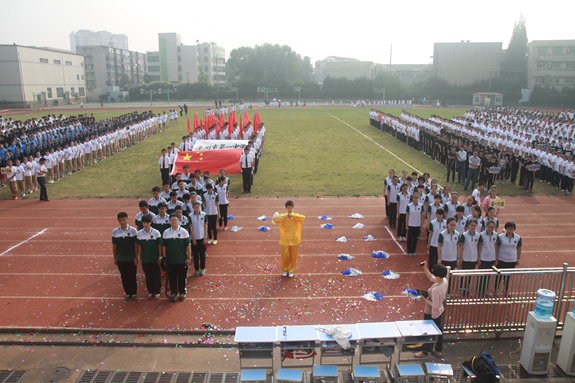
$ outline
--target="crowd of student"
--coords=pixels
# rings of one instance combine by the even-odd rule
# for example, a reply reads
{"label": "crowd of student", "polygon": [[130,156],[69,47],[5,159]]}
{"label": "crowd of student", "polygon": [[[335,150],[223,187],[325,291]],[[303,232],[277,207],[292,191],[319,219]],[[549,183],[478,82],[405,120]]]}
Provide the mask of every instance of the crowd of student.
{"label": "crowd of student", "polygon": [[[425,234],[429,268],[433,269],[434,264],[442,264],[453,269],[491,269],[493,265],[500,269],[517,267],[521,258],[522,238],[515,233],[516,227],[514,222],[506,222],[501,233],[499,233],[500,224],[498,217],[500,210],[490,205],[498,198],[495,184],[491,187],[487,196],[482,201],[481,192],[486,188],[483,180],[463,204],[459,202],[460,194],[446,185],[441,192],[436,179],[430,179],[428,172],[420,176],[414,172],[410,177],[405,170],[399,178],[392,168],[384,182],[384,194],[386,202],[386,213],[390,228],[397,228],[397,237],[400,242],[407,242],[407,252],[409,256],[415,256],[420,238]],[[487,286],[482,284],[478,289],[478,294],[485,294]]]}
{"label": "crowd of student", "polygon": [[529,110],[505,108],[500,107],[477,112],[469,111],[461,118],[455,117],[449,120],[434,116],[426,120],[403,111],[399,118],[373,109],[370,113],[371,125],[393,136],[417,150],[421,151],[446,167],[446,181],[454,181],[457,173],[457,182],[463,185],[463,190],[467,190],[470,182],[473,189],[478,180],[486,183],[488,189],[497,182],[510,182],[531,193],[535,180],[539,180],[567,193],[572,194],[575,181],[575,165],[573,159],[575,140],[575,114],[572,110],[555,114]]}
{"label": "crowd of student", "polygon": [[[38,190],[38,177],[45,177],[45,183],[51,184],[84,169],[84,167],[94,164],[153,135],[158,127],[163,128],[177,124],[177,118],[172,118],[176,111],[170,111],[170,117],[165,113],[157,116],[150,111],[140,113],[136,112],[96,122],[93,116],[84,115],[67,117],[51,115],[38,119],[34,118],[24,121],[5,120],[0,116],[1,129],[0,134],[0,177],[1,187],[9,186],[14,200]],[[42,172],[40,162],[44,158],[45,173]]]}

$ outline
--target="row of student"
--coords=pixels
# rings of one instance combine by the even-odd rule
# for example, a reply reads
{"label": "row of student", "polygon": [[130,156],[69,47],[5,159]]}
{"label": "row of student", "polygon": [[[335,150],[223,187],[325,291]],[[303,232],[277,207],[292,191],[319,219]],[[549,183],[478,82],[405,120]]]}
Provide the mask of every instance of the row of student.
{"label": "row of student", "polygon": [[[83,134],[80,129],[69,136],[76,138],[84,137],[84,141],[66,140],[63,146],[55,145],[52,136],[44,139],[37,147],[46,148],[44,152],[36,151],[34,155],[26,155],[27,151],[21,152],[18,145],[14,144],[14,153],[12,147],[1,152],[4,156],[0,164],[2,171],[0,175],[2,187],[9,186],[14,200],[38,190],[37,169],[41,159],[44,159],[47,172],[45,176],[46,183],[50,184],[83,169],[88,166],[103,160],[119,151],[139,142],[153,134],[155,129],[152,117],[144,120],[136,120],[123,127],[89,136]],[[22,137],[24,140],[28,139],[26,146],[34,145],[33,140],[38,141],[35,135],[33,139]],[[50,135],[60,128],[53,128],[49,131]],[[21,146],[23,145],[21,139],[19,139]]]}
{"label": "row of student", "polygon": [[[463,184],[465,191],[470,183],[473,189],[477,180],[486,182],[488,187],[499,181],[506,181],[515,184],[519,177],[519,187],[533,193],[533,180],[538,179],[571,194],[575,183],[575,164],[573,160],[573,128],[565,121],[543,128],[537,126],[501,123],[502,113],[497,113],[498,119],[496,123],[487,125],[458,119],[446,120],[433,115],[428,121],[404,111],[399,119],[394,116],[373,110],[369,113],[371,124],[396,137],[403,142],[427,154],[433,159],[447,167],[446,182],[451,177],[453,182],[458,173],[458,182]],[[530,112],[526,112],[531,124],[534,116]],[[555,118],[564,118],[567,116],[559,114]],[[567,138],[557,134],[569,135]],[[500,129],[499,124],[505,126]]]}

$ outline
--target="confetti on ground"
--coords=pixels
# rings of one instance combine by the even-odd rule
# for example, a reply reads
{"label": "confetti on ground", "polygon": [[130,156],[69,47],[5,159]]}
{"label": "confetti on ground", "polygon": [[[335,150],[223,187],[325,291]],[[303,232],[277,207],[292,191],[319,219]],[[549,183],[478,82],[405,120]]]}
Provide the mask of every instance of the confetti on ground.
{"label": "confetti on ground", "polygon": [[355,258],[355,257],[348,254],[340,254],[339,256],[338,254],[338,259],[343,260],[350,260]]}
{"label": "confetti on ground", "polygon": [[326,215],[322,216],[318,216],[319,219],[324,220],[332,220],[332,218]]}
{"label": "confetti on ground", "polygon": [[402,295],[403,294],[410,298],[415,299],[420,299],[421,297],[422,296],[418,294],[417,290],[413,289],[403,289],[402,291]]}
{"label": "confetti on ground", "polygon": [[377,238],[373,237],[375,236],[369,235],[363,238],[366,241],[373,241]]}
{"label": "confetti on ground", "polygon": [[364,216],[360,214],[356,213],[348,216],[351,218],[358,219],[364,218]]}
{"label": "confetti on ground", "polygon": [[372,291],[362,295],[362,299],[363,298],[369,301],[377,301],[382,299],[385,297],[374,291]]}
{"label": "confetti on ground", "polygon": [[319,227],[326,229],[330,229],[334,228],[334,225],[330,224],[323,224]]}
{"label": "confetti on ground", "polygon": [[352,228],[357,229],[365,228],[367,226],[361,223],[357,223],[357,224],[352,227]]}
{"label": "confetti on ground", "polygon": [[390,255],[389,254],[385,252],[380,250],[381,251],[375,251],[371,254],[373,258],[384,259],[389,258]]}
{"label": "confetti on ground", "polygon": [[350,240],[344,236],[340,237],[337,237],[335,240],[339,242],[347,242]]}
{"label": "confetti on ground", "polygon": [[232,226],[234,227],[230,228],[231,233],[232,232],[236,232],[243,229],[241,228],[243,227],[236,226]]}
{"label": "confetti on ground", "polygon": [[390,270],[383,272],[383,276],[387,279],[398,279],[400,276],[401,275]]}
{"label": "confetti on ground", "polygon": [[258,229],[258,231],[262,232],[266,232],[270,230],[270,228],[265,226],[260,226]]}
{"label": "confetti on ground", "polygon": [[264,221],[268,220],[270,219],[265,216],[265,215],[261,215],[263,216],[257,217],[257,220]]}
{"label": "confetti on ground", "polygon": [[353,276],[351,277],[357,276],[362,274],[363,273],[359,270],[354,268],[349,268],[341,272],[345,276]]}

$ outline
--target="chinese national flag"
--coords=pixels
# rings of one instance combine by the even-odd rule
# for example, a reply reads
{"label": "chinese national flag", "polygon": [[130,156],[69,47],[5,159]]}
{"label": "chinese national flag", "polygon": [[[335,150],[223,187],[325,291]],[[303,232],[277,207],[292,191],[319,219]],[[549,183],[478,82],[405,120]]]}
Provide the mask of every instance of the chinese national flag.
{"label": "chinese national flag", "polygon": [[179,172],[183,174],[184,173],[183,166],[186,165],[193,169],[200,169],[203,171],[208,171],[212,174],[219,174],[220,169],[225,169],[226,173],[233,174],[241,174],[241,169],[240,158],[242,154],[242,149],[224,149],[216,150],[194,151],[178,151],[171,175],[174,175]]}
{"label": "chinese national flag", "polygon": [[191,129],[190,124],[189,116],[187,116],[187,124],[186,129],[188,133],[191,133]]}

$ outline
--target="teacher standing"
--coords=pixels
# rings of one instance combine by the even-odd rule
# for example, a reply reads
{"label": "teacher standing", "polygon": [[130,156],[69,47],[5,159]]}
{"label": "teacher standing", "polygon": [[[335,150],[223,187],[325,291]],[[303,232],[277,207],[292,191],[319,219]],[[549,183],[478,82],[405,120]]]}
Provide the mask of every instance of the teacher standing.
{"label": "teacher standing", "polygon": [[[439,264],[434,265],[433,270],[433,274],[430,272],[425,261],[424,262],[424,269],[426,276],[433,284],[428,290],[428,297],[424,297],[425,304],[424,313],[424,319],[427,320],[432,319],[442,333],[443,329],[443,325],[442,327],[444,308],[444,303],[448,290],[448,286],[447,269],[445,265]],[[441,356],[443,336],[439,335],[438,340],[432,352],[437,356]],[[418,358],[426,358],[428,351],[423,351],[414,355]]]}
{"label": "teacher standing", "polygon": [[46,185],[45,176],[48,172],[48,171],[45,165],[45,161],[46,161],[44,157],[42,157],[39,161],[39,166],[36,167],[36,176],[38,183],[40,187],[40,200],[43,201],[49,201],[47,194],[47,190]]}

